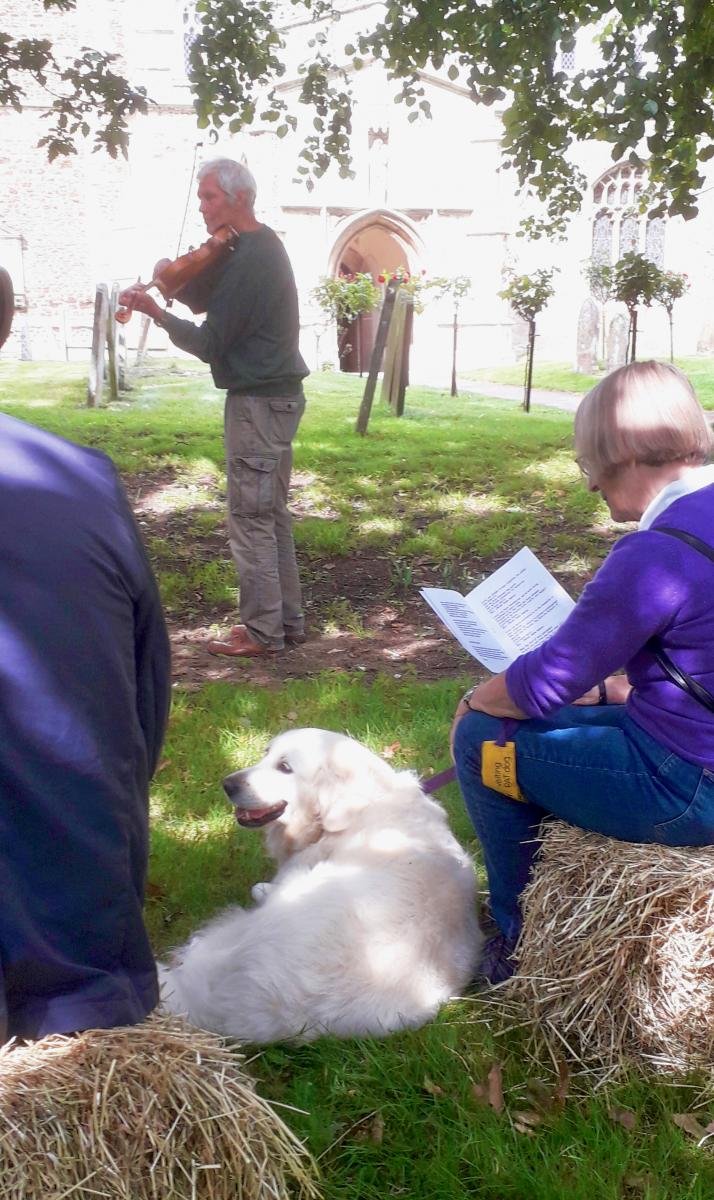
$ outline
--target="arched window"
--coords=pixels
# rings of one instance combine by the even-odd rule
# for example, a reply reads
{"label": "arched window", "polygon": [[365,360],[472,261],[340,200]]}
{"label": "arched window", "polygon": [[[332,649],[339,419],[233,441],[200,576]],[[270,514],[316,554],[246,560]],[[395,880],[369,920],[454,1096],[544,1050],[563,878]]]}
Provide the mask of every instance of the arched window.
{"label": "arched window", "polygon": [[648,219],[645,232],[645,256],[656,266],[663,270],[664,264],[664,249],[665,223],[662,217]]}
{"label": "arched window", "polygon": [[629,211],[621,215],[619,231],[618,248],[618,258],[622,258],[626,254],[630,252],[638,253],[639,245],[639,230],[638,217],[635,212]]}
{"label": "arched window", "polygon": [[664,222],[660,219],[649,221],[638,212],[637,204],[646,182],[645,168],[622,162],[604,173],[594,182],[592,195],[595,209],[592,221],[592,256],[594,263],[611,264],[615,247],[618,258],[631,251],[638,252],[644,242],[644,253],[660,267],[664,259]]}
{"label": "arched window", "polygon": [[605,210],[596,215],[593,223],[592,234],[592,261],[599,266],[612,264],[612,248],[613,220],[611,214]]}
{"label": "arched window", "polygon": [[191,48],[201,30],[201,21],[196,12],[195,0],[190,0],[182,6],[183,57],[184,71],[188,76],[190,65],[190,54]]}

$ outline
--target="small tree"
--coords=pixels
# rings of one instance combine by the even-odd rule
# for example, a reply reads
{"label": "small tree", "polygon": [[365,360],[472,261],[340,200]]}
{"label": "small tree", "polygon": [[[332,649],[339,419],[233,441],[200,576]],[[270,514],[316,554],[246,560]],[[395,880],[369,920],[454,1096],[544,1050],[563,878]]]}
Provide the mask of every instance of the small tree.
{"label": "small tree", "polygon": [[426,286],[437,290],[437,299],[450,297],[453,304],[453,326],[451,388],[450,394],[453,398],[458,395],[456,380],[457,339],[458,335],[458,314],[460,301],[469,293],[472,285],[472,279],[465,275],[458,275],[454,277],[437,277],[429,281]]}
{"label": "small tree", "polygon": [[636,360],[638,309],[642,304],[648,308],[657,297],[663,274],[659,268],[643,255],[630,251],[622,257],[614,267],[613,276],[613,297],[626,305],[629,315],[628,348],[627,361],[632,362]]}
{"label": "small tree", "polygon": [[529,330],[525,378],[523,407],[526,412],[530,411],[530,401],[536,322],[536,317],[543,309],[555,291],[551,281],[556,270],[539,269],[530,276],[526,275],[518,276],[512,274],[508,285],[498,293],[501,298],[509,302],[512,308],[523,320],[527,321]]}
{"label": "small tree", "polygon": [[672,363],[674,358],[673,335],[673,309],[675,302],[689,289],[689,283],[687,275],[669,271],[662,271],[660,283],[655,299],[666,309],[668,315],[670,336],[670,360]]}
{"label": "small tree", "polygon": [[605,363],[606,353],[606,309],[607,303],[613,296],[613,269],[609,264],[601,263],[590,260],[583,272],[588,283],[592,295],[601,307],[601,361]]}
{"label": "small tree", "polygon": [[[338,354],[341,359],[352,348],[347,342],[351,324],[364,313],[372,311],[378,305],[381,295],[380,291],[368,273],[353,273],[336,277],[323,276],[317,288],[313,289],[312,295],[319,307],[337,323]],[[362,370],[360,358],[361,352],[359,335],[357,341],[357,352],[360,375]]]}

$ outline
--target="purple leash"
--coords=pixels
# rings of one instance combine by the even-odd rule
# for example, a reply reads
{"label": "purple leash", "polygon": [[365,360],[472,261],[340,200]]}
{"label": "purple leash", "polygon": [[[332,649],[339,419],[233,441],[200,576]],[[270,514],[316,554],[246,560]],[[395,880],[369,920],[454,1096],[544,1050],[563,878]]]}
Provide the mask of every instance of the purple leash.
{"label": "purple leash", "polygon": [[420,780],[420,785],[423,792],[430,794],[441,789],[445,785],[452,782],[456,779],[456,771],[453,765],[446,769],[425,779]]}
{"label": "purple leash", "polygon": [[[439,790],[456,779],[456,771],[453,765],[446,769],[425,779],[419,780],[423,793],[430,794]],[[514,719],[503,719],[500,736],[496,739],[497,745],[502,746],[507,740],[512,738],[520,722]]]}

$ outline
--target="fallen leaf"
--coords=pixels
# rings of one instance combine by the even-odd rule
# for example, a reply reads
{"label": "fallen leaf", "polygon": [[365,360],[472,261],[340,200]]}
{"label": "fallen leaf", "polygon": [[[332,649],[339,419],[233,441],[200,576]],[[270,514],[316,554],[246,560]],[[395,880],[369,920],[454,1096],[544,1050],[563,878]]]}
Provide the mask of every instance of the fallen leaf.
{"label": "fallen leaf", "polygon": [[535,1131],[530,1127],[519,1122],[514,1120],[514,1129],[518,1132],[525,1135],[531,1137],[535,1136]]}
{"label": "fallen leaf", "polygon": [[616,1108],[609,1110],[609,1115],[612,1121],[617,1123],[630,1132],[634,1131],[637,1125],[637,1117],[635,1113],[630,1110]]}
{"label": "fallen leaf", "polygon": [[516,1125],[522,1125],[531,1128],[537,1127],[543,1123],[543,1116],[535,1111],[527,1111],[520,1110],[511,1112],[512,1117]]}
{"label": "fallen leaf", "polygon": [[530,1079],[526,1081],[525,1089],[526,1097],[536,1108],[543,1112],[548,1112],[554,1107],[555,1099],[555,1094],[547,1083],[538,1079]]}
{"label": "fallen leaf", "polygon": [[297,711],[292,710],[287,713],[287,720],[292,721],[297,720],[299,715]]}
{"label": "fallen leaf", "polygon": [[171,764],[171,760],[169,758],[165,758],[161,760],[156,769],[155,774],[159,773]]}
{"label": "fallen leaf", "polygon": [[488,1075],[488,1096],[490,1106],[497,1112],[503,1111],[503,1097],[502,1070],[500,1064],[496,1063],[491,1068]]}
{"label": "fallen leaf", "polygon": [[385,1126],[383,1116],[378,1112],[369,1126],[369,1140],[376,1144],[381,1144],[383,1140]]}
{"label": "fallen leaf", "polygon": [[145,886],[146,897],[154,899],[163,898],[166,894],[166,890],[164,886],[149,880]]}
{"label": "fallen leaf", "polygon": [[472,1094],[479,1102],[485,1105],[489,1104],[488,1090],[485,1084],[473,1082],[471,1086]]}
{"label": "fallen leaf", "polygon": [[644,1172],[646,1173],[629,1174],[623,1178],[624,1187],[632,1191],[637,1191],[645,1193],[649,1193],[654,1189],[655,1183],[655,1179],[651,1172]]}
{"label": "fallen leaf", "polygon": [[445,1095],[444,1089],[442,1088],[427,1077],[425,1077],[422,1086],[427,1093],[436,1097],[440,1097]]}
{"label": "fallen leaf", "polygon": [[706,1136],[706,1130],[692,1113],[686,1113],[684,1114],[674,1114],[672,1118],[674,1124],[687,1133],[699,1140]]}
{"label": "fallen leaf", "polygon": [[353,1140],[363,1142],[370,1141],[380,1145],[382,1143],[384,1131],[384,1121],[380,1113],[370,1114],[370,1115],[359,1122],[353,1133]]}
{"label": "fallen leaf", "polygon": [[392,759],[397,751],[401,748],[401,743],[397,741],[386,747],[382,751],[382,757],[388,759]]}

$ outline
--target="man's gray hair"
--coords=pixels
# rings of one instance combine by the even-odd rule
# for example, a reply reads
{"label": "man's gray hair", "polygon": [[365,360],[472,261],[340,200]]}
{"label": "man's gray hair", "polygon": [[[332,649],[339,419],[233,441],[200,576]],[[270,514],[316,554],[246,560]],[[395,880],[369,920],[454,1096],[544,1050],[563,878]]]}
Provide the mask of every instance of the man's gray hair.
{"label": "man's gray hair", "polygon": [[218,158],[202,164],[197,175],[199,181],[209,174],[215,176],[220,187],[231,201],[235,201],[238,193],[244,191],[249,194],[251,206],[255,203],[257,188],[254,177],[248,168],[243,164],[227,158]]}

